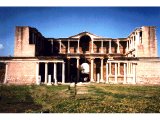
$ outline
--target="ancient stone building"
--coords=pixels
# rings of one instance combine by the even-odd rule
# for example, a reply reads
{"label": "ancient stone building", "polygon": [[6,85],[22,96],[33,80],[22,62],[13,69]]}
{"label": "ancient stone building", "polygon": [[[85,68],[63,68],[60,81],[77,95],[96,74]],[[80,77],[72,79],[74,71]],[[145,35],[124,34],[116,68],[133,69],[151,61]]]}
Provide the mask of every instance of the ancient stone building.
{"label": "ancient stone building", "polygon": [[26,26],[17,26],[15,34],[15,40],[14,57],[0,57],[0,62],[5,64],[5,72],[3,83],[8,84],[42,84],[53,85],[62,84],[76,82],[74,83],[83,82],[112,83],[119,84],[117,83],[128,84],[160,84],[160,60],[157,55],[157,47],[156,28],[153,26],[144,26],[136,29],[130,33],[128,37],[124,38],[106,38],[99,36],[93,34],[88,32],[83,32],[76,35],[65,38],[45,38],[37,29]]}

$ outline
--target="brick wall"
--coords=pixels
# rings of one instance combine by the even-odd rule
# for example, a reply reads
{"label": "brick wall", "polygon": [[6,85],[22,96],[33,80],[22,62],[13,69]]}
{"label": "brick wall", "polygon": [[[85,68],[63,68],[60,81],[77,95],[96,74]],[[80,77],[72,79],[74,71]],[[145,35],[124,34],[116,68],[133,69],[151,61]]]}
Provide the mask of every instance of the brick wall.
{"label": "brick wall", "polygon": [[158,56],[157,51],[157,43],[156,34],[155,27],[150,27],[152,26],[146,27],[148,26],[143,26],[142,29],[142,43],[139,43],[137,47],[138,48],[137,55],[139,57],[156,57]]}
{"label": "brick wall", "polygon": [[36,63],[30,62],[11,62],[9,63],[8,64],[8,68],[7,83],[10,84],[32,84],[36,83]]}
{"label": "brick wall", "polygon": [[18,56],[23,57],[29,57],[27,56],[31,57],[35,56],[35,44],[29,44],[29,27],[16,27],[15,40],[14,55],[16,57],[20,57]]}
{"label": "brick wall", "polygon": [[136,72],[137,77],[136,80],[138,84],[160,84],[160,59],[139,59],[141,60],[137,63]]}

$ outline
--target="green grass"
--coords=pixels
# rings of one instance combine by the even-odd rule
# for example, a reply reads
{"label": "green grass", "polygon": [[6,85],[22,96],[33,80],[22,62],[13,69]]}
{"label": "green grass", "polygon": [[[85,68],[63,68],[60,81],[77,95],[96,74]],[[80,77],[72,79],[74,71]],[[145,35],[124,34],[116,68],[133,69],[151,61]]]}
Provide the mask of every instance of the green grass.
{"label": "green grass", "polygon": [[160,86],[151,86],[129,85],[117,85],[95,84],[91,84],[86,87],[88,92],[84,94],[76,94],[78,89],[72,88],[66,85],[62,86],[63,85],[55,86],[43,86],[45,85],[39,86],[17,86],[9,85],[11,86],[4,85],[0,85],[0,112],[3,113],[18,113],[16,112],[22,113],[26,112],[33,113],[47,112],[58,113],[160,113]]}

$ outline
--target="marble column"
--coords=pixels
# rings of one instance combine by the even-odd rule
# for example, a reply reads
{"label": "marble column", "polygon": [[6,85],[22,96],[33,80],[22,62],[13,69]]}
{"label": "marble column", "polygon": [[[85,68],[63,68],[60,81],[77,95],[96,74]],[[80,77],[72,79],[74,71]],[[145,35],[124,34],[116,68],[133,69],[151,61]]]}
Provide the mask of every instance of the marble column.
{"label": "marble column", "polygon": [[120,44],[119,46],[119,39],[117,42],[117,53],[120,53],[120,47],[119,49]]}
{"label": "marble column", "polygon": [[65,62],[63,62],[62,65],[62,84],[66,83],[65,82]]}
{"label": "marble column", "polygon": [[133,74],[133,63],[130,63],[130,71],[131,69],[130,73]]}
{"label": "marble column", "polygon": [[100,82],[104,82],[103,73],[103,58],[101,58],[101,73]]}
{"label": "marble column", "polygon": [[126,84],[127,82],[127,78],[126,80],[127,75],[126,70],[126,63],[124,63],[124,79],[123,84]]}
{"label": "marble column", "polygon": [[94,47],[93,44],[93,39],[92,41],[91,44],[92,42],[91,53],[94,53],[94,49],[92,48]]}
{"label": "marble column", "polygon": [[106,63],[106,83],[109,83],[109,78],[108,67],[108,63]]}
{"label": "marble column", "polygon": [[45,63],[45,82],[43,83],[47,84],[48,78],[48,63]]}
{"label": "marble column", "polygon": [[7,79],[8,71],[8,63],[4,63],[6,64],[5,67],[5,73],[4,84],[7,83]]}
{"label": "marble column", "polygon": [[111,39],[109,42],[109,53],[112,53],[111,46]]}
{"label": "marble column", "polygon": [[70,41],[68,39],[68,53],[70,53]]}
{"label": "marble column", "polygon": [[95,59],[91,58],[91,82],[94,82],[94,60]]}
{"label": "marble column", "polygon": [[130,51],[129,50],[128,39],[127,42],[126,52]]}
{"label": "marble column", "polygon": [[133,84],[136,84],[136,64],[133,64]]}
{"label": "marble column", "polygon": [[115,63],[115,83],[118,83],[117,78],[117,63]]}
{"label": "marble column", "polygon": [[57,78],[57,63],[54,63],[54,83],[55,81],[54,85],[58,85]]}
{"label": "marble column", "polygon": [[103,48],[103,39],[101,42],[101,53],[104,53]]}
{"label": "marble column", "polygon": [[52,85],[51,82],[51,75],[48,75],[48,81],[47,85]]}
{"label": "marble column", "polygon": [[120,75],[120,62],[118,62],[118,75]]}

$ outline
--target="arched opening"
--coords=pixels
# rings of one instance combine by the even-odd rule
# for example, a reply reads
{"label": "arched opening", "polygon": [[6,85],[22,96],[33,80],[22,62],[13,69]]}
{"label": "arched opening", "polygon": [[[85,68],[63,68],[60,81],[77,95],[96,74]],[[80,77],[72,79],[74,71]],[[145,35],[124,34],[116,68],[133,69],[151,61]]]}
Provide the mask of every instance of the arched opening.
{"label": "arched opening", "polygon": [[80,47],[82,48],[82,52],[85,53],[88,51],[89,53],[89,43],[91,40],[91,38],[87,35],[85,35],[81,37],[80,40]]}

